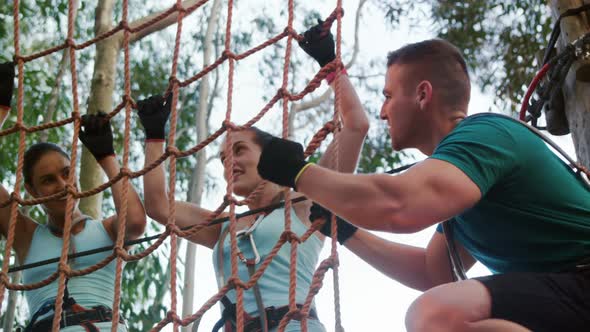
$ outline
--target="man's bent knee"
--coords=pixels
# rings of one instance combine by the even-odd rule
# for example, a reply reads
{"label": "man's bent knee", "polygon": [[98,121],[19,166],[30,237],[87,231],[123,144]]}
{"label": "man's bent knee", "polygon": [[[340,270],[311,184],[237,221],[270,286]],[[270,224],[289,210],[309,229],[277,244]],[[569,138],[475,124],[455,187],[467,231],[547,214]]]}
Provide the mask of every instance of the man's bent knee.
{"label": "man's bent knee", "polygon": [[406,327],[409,332],[419,332],[426,331],[430,332],[439,331],[456,331],[463,320],[460,313],[449,306],[441,302],[434,296],[428,293],[424,293],[413,302],[409,308],[405,319]]}
{"label": "man's bent knee", "polygon": [[461,331],[466,330],[469,322],[474,322],[489,318],[490,310],[490,301],[488,292],[479,281],[469,280],[463,282],[441,285],[429,290],[416,299],[409,308],[406,317],[406,326],[409,331]]}

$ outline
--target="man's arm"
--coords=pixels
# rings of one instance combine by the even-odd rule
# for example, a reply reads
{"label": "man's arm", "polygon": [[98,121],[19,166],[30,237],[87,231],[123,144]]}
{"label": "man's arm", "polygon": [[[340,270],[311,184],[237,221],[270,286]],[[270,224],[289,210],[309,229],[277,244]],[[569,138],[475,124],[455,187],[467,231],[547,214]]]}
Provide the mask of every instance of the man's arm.
{"label": "man's arm", "polygon": [[412,233],[455,216],[477,203],[481,197],[480,190],[471,179],[455,166],[447,162],[435,159],[427,159],[399,175],[391,176],[383,174],[363,175],[342,174],[314,165],[307,167],[297,179],[297,190],[349,222],[363,228],[398,233]]}
{"label": "man's arm", "polygon": [[[444,283],[452,282],[453,278],[448,258],[445,238],[443,234],[435,232],[426,249],[385,240],[363,229],[359,229],[343,244],[356,255],[387,276],[411,288],[423,291]],[[456,245],[466,270],[474,265],[475,261],[461,245]]]}

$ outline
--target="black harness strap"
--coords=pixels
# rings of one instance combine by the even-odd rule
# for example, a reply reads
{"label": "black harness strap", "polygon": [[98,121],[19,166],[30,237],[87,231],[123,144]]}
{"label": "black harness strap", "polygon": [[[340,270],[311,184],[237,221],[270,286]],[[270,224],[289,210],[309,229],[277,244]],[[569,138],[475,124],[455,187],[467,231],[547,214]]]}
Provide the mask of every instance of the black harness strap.
{"label": "black harness strap", "polygon": [[[99,306],[92,309],[87,309],[78,304],[73,297],[70,296],[67,284],[70,279],[66,279],[62,308],[62,316],[60,324],[60,328],[71,326],[82,326],[88,332],[101,332],[94,323],[98,322],[109,321],[112,319],[112,311],[107,308]],[[55,303],[43,307],[34,314],[23,332],[29,332],[46,331],[50,330],[53,322],[53,317],[48,317],[38,322],[38,318],[52,310],[55,311]],[[124,323],[121,317],[120,322]],[[69,320],[67,318],[71,316]]]}

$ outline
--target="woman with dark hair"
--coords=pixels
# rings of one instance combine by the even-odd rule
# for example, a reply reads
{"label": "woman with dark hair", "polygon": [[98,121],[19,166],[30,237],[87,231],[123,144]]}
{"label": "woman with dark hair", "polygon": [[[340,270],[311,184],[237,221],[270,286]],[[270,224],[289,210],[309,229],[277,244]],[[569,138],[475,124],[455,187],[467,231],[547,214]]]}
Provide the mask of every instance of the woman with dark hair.
{"label": "woman with dark hair", "polygon": [[[282,317],[288,312],[289,292],[290,245],[284,245],[272,261],[253,289],[244,291],[245,331],[275,331]],[[364,110],[345,72],[338,77],[342,95],[342,129],[337,137],[338,144],[331,143],[319,163],[342,172],[354,172],[369,124]],[[284,230],[284,208],[278,208],[267,213],[240,218],[237,225],[239,235],[238,246],[244,258],[254,258],[246,263],[239,262],[239,275],[242,280],[249,280],[251,274],[270,252]],[[220,156],[223,163],[227,149],[233,150],[233,167],[224,171],[225,180],[233,175],[233,194],[247,198],[263,181],[257,173],[258,160],[263,146],[273,136],[254,127],[244,130],[231,132],[231,147],[225,141]],[[164,151],[165,127],[171,107],[161,96],[153,96],[138,103],[139,117],[145,129],[146,139],[145,165],[152,164]],[[230,275],[229,224],[205,227],[188,240],[213,249],[213,260],[220,286],[224,285]],[[316,233],[298,246],[297,262],[296,301],[298,305],[303,304],[308,293],[324,238],[322,234]],[[147,214],[159,223],[166,224],[168,219],[169,205],[164,168],[161,164],[144,176],[144,192]],[[306,40],[301,43],[302,48],[323,66],[335,59],[333,35],[321,36],[321,23],[305,33]],[[203,224],[211,212],[192,203],[176,201],[175,222],[180,227]],[[250,209],[260,208],[281,201],[284,188],[268,182],[259,194],[247,204]],[[299,235],[305,233],[311,224],[309,217],[310,201],[294,203],[291,211],[292,231]],[[225,308],[217,329],[225,325],[226,331],[235,327],[235,291],[231,290],[222,301]],[[307,324],[309,331],[318,332],[326,330],[319,321],[313,304]],[[286,331],[301,331],[300,321],[291,320]],[[334,154],[338,155],[338,161],[333,160]],[[291,197],[298,197],[295,192]]]}
{"label": "woman with dark hair", "polygon": [[[89,274],[69,279],[66,285],[69,297],[64,303],[64,311],[61,323],[61,330],[70,332],[85,331],[111,331],[111,320],[116,262],[112,261],[105,267]],[[43,203],[42,207],[47,216],[47,224],[39,224],[26,215],[19,212],[16,222],[14,248],[18,263],[29,264],[61,256],[63,231],[65,220],[67,195],[63,197]],[[23,174],[26,191],[33,197],[38,198],[65,192],[70,172],[70,157],[64,150],[55,144],[42,142],[30,146],[24,156]],[[78,252],[113,245],[117,237],[119,221],[117,214],[101,220],[94,220],[80,211],[77,199],[72,214],[71,240],[70,251]],[[111,127],[103,112],[96,115],[83,115],[82,120],[82,128],[79,138],[93,155],[110,180],[119,173],[120,167],[115,157]],[[26,291],[25,295],[31,315],[26,331],[51,331],[58,280],[38,289]],[[146,220],[144,208],[135,190],[130,185],[127,196],[126,239],[134,239],[143,234]],[[57,262],[25,270],[23,274],[23,283],[30,284],[44,280],[57,270]],[[74,270],[80,270],[95,264],[107,257],[109,253],[99,253],[69,260],[70,268]],[[0,86],[13,85],[14,66],[10,64],[2,64],[0,70]],[[7,237],[10,217],[10,205],[0,209],[0,232]],[[122,184],[120,180],[111,187],[115,208],[119,212],[123,199]],[[0,184],[0,203],[9,199],[9,192]],[[3,94],[7,92],[3,90],[0,93],[0,101],[9,106],[11,97]],[[118,331],[127,331],[122,319],[118,327]]]}

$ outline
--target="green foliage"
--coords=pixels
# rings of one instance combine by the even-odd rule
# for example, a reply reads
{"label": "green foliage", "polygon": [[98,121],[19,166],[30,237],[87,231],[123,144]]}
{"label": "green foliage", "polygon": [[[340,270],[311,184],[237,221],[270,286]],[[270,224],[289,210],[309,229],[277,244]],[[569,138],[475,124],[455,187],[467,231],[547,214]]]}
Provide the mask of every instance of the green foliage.
{"label": "green foliage", "polygon": [[552,26],[549,10],[544,0],[491,1],[477,0],[467,2],[445,1],[427,1],[436,32],[439,36],[452,42],[462,50],[478,84],[485,90],[495,94],[495,105],[499,110],[515,112],[522,100],[527,86],[540,67],[535,57],[546,46]]}
{"label": "green foliage", "polygon": [[[127,320],[130,327],[135,331],[145,331],[149,329],[166,316],[167,308],[165,301],[168,295],[170,280],[169,263],[169,257],[166,257],[165,253],[169,252],[169,246],[165,244],[154,253],[138,261],[129,262],[124,269],[122,279],[122,288],[124,291],[120,307],[123,315]],[[158,227],[152,223],[148,228],[148,232],[151,234],[163,231],[162,227]],[[140,252],[145,250],[149,245],[149,243],[143,243],[135,247],[134,252]]]}

